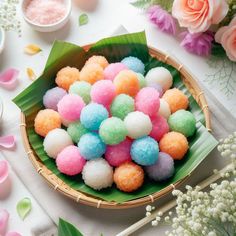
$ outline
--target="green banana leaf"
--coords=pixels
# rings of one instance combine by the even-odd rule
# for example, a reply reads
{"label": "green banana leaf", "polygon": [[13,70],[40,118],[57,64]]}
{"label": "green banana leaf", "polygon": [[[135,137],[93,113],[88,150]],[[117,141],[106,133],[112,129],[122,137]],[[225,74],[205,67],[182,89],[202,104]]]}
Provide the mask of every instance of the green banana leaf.
{"label": "green banana leaf", "polygon": [[[216,146],[217,142],[214,137],[210,134],[204,126],[205,122],[203,112],[186,87],[181,80],[179,72],[171,66],[151,57],[148,52],[145,34],[143,31],[138,33],[128,34],[104,39],[98,42],[87,52],[79,46],[64,42],[56,41],[53,46],[45,67],[43,74],[27,88],[13,100],[16,104],[26,116],[27,130],[28,137],[31,145],[44,165],[54,173],[67,184],[71,187],[85,193],[102,199],[108,201],[114,201],[120,203],[152,194],[162,189],[171,184],[175,183],[190,174],[207,156]],[[88,58],[92,55],[98,54],[105,56],[109,62],[117,62],[127,56],[135,56],[141,59],[145,64],[146,73],[150,69],[157,66],[163,66],[169,69],[174,79],[174,87],[178,88],[188,96],[190,102],[189,109],[195,116],[197,121],[197,131],[189,140],[190,149],[182,161],[175,161],[175,175],[170,179],[162,183],[157,183],[145,178],[145,184],[138,190],[132,193],[125,193],[118,190],[115,186],[101,191],[96,191],[85,185],[80,174],[74,177],[70,177],[62,174],[58,171],[54,160],[48,157],[43,148],[43,138],[36,134],[34,130],[34,119],[38,111],[43,108],[42,98],[46,91],[55,86],[55,78],[57,71],[66,66],[74,66],[81,69]]]}

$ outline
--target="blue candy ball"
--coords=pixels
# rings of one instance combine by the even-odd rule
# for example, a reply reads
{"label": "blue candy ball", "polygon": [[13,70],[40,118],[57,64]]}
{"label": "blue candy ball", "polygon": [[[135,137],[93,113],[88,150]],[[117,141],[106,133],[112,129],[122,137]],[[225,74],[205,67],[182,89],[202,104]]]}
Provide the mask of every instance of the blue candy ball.
{"label": "blue candy ball", "polygon": [[120,62],[126,65],[129,69],[137,73],[139,73],[144,74],[145,70],[145,68],[144,64],[141,60],[136,57],[134,57],[130,56],[125,58]]}
{"label": "blue candy ball", "polygon": [[108,118],[109,114],[107,110],[103,105],[95,103],[91,103],[83,108],[80,116],[80,120],[83,126],[88,129],[91,130],[95,131],[98,130],[102,121]]}
{"label": "blue candy ball", "polygon": [[98,134],[94,133],[88,133],[86,134],[85,134],[81,137],[79,142],[78,145],[80,152],[81,155],[87,160],[96,159],[94,158],[99,158],[104,154],[106,150],[106,146],[101,139]]}
{"label": "blue candy ball", "polygon": [[139,165],[146,166],[152,165],[155,164],[158,158],[159,152],[159,147],[157,142],[152,138],[148,136],[146,136],[136,140],[132,143],[131,150],[131,154],[132,160],[139,164]]}

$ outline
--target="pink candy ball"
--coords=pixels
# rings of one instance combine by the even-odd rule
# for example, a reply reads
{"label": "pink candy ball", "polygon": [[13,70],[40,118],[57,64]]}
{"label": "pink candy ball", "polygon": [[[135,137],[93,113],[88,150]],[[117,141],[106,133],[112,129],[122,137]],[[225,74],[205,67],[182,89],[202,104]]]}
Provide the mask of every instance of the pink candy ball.
{"label": "pink candy ball", "polygon": [[114,83],[113,85],[112,81],[106,80],[100,80],[93,85],[91,91],[91,97],[92,101],[103,105],[106,107],[110,107],[109,106],[116,95]]}
{"label": "pink candy ball", "polygon": [[113,81],[116,76],[119,72],[123,70],[128,69],[127,66],[126,66],[122,63],[112,63],[110,64],[105,68],[104,72],[104,76],[106,80],[110,80]]}
{"label": "pink candy ball", "polygon": [[157,115],[151,118],[152,126],[152,130],[150,134],[149,135],[153,138],[158,141],[162,140],[161,139],[164,135],[165,134],[169,132],[169,126],[167,120],[163,117],[159,115]]}
{"label": "pink candy ball", "polygon": [[79,151],[78,147],[72,145],[63,149],[58,155],[56,159],[57,168],[58,168],[61,173],[71,176],[79,174],[82,170],[86,162],[86,161],[81,155]]}
{"label": "pink candy ball", "polygon": [[130,161],[131,161],[130,150],[132,142],[130,139],[127,139],[122,142],[116,145],[108,146],[107,147],[105,155],[105,158],[111,166],[118,166],[125,162]]}
{"label": "pink candy ball", "polygon": [[57,106],[58,107],[58,111],[60,115],[63,120],[71,121],[75,121],[79,119],[80,119],[80,115],[81,111],[85,105],[84,101],[83,100],[80,96],[73,94],[67,94],[69,95],[65,95],[59,102]]}
{"label": "pink candy ball", "polygon": [[135,107],[137,111],[140,111],[150,116],[151,116],[155,115],[158,111],[160,106],[160,101],[159,94],[155,88],[147,87],[145,87],[139,91],[135,98]]}

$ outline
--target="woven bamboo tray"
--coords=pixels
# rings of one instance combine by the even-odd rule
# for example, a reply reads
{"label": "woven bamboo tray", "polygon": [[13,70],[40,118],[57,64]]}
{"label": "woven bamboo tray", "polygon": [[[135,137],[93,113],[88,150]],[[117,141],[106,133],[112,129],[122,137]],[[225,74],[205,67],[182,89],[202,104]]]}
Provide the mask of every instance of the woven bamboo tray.
{"label": "woven bamboo tray", "polygon": [[[147,204],[153,202],[171,192],[175,188],[182,184],[190,175],[181,180],[174,184],[172,184],[158,192],[151,195],[134,200],[129,201],[119,204],[115,202],[109,202],[90,196],[78,191],[71,188],[67,185],[59,178],[54,174],[42,163],[37,155],[32,148],[29,142],[27,134],[27,125],[25,122],[25,117],[23,113],[21,115],[21,123],[20,128],[22,136],[25,149],[27,153],[28,157],[37,171],[46,181],[55,190],[72,199],[77,202],[98,208],[115,209],[122,209],[131,208]],[[179,63],[169,56],[154,48],[149,47],[149,51],[150,55],[176,68],[181,74],[181,78],[186,86],[201,108],[204,114],[205,118],[205,124],[208,131],[211,131],[210,114],[206,100],[203,92],[200,88],[197,83],[189,72],[185,68],[182,64]],[[87,51],[92,45],[88,45],[83,47]]]}

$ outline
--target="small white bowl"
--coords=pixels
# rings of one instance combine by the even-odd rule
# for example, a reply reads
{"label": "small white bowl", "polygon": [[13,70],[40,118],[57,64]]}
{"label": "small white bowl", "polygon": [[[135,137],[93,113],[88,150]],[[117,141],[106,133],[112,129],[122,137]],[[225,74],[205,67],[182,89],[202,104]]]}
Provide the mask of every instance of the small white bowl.
{"label": "small white bowl", "polygon": [[64,3],[67,9],[66,12],[65,16],[62,19],[55,23],[46,25],[38,24],[34,22],[33,22],[27,18],[25,11],[26,11],[26,8],[31,0],[23,0],[21,6],[22,11],[24,19],[34,30],[41,32],[51,32],[56,31],[63,27],[68,21],[70,17],[72,5],[71,0],[64,0]]}
{"label": "small white bowl", "polygon": [[0,53],[3,51],[5,42],[5,32],[0,26]]}

